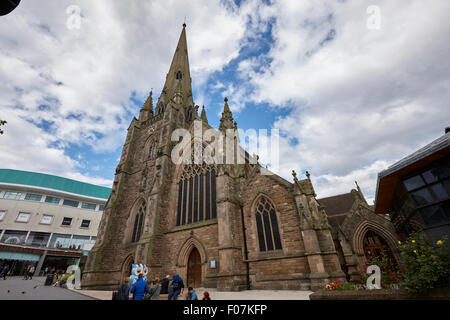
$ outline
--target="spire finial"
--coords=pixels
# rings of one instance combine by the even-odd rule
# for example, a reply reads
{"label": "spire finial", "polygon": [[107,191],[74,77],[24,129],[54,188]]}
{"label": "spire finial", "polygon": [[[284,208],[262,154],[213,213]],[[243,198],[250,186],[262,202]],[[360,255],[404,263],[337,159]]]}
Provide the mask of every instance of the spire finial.
{"label": "spire finial", "polygon": [[233,129],[233,125],[234,123],[232,113],[229,107],[228,103],[228,99],[226,96],[224,99],[225,105],[224,103],[224,108],[222,114],[221,120],[220,121],[220,125],[219,129],[223,131],[227,129]]}
{"label": "spire finial", "polygon": [[186,15],[184,19],[183,28],[187,27],[186,26]]}

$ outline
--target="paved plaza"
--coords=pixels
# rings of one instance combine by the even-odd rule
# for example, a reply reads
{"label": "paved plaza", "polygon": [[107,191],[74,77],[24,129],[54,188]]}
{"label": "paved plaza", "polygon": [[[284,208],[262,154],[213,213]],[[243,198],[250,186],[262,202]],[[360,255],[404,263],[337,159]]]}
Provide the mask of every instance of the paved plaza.
{"label": "paved plaza", "polygon": [[0,279],[0,300],[96,300],[95,298],[80,294],[78,292],[58,287],[44,286],[45,278],[43,277],[35,277],[31,280],[25,280],[21,277],[11,277],[6,280]]}
{"label": "paved plaza", "polygon": [[[206,291],[210,292],[211,299],[216,300],[309,300],[309,295],[313,293],[312,291],[302,291],[280,290],[255,290],[235,292],[222,292],[212,288],[205,289],[201,288],[195,290],[200,300],[203,296],[203,292]],[[112,295],[111,291],[78,290],[76,290],[79,292],[88,296],[101,300],[111,300]],[[167,300],[167,295],[161,295],[161,300]]]}
{"label": "paved plaza", "polygon": [[[112,291],[75,290],[71,290],[63,288],[50,286],[44,286],[45,277],[35,277],[31,280],[25,280],[21,277],[11,277],[6,280],[0,279],[0,300],[111,300],[112,295]],[[255,290],[236,292],[221,292],[211,288],[205,289],[201,288],[196,290],[200,300],[204,291],[208,291],[214,300],[309,300],[309,296],[313,291],[265,290]],[[167,296],[162,295],[161,298],[163,300],[167,299]]]}

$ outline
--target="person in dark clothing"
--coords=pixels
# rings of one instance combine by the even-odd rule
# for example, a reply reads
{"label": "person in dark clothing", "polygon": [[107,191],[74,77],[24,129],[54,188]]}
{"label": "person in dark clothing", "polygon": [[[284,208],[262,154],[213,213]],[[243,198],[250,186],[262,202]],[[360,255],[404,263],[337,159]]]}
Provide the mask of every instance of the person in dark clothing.
{"label": "person in dark clothing", "polygon": [[130,279],[129,278],[125,278],[123,283],[121,284],[119,288],[116,296],[116,300],[129,300],[129,296],[130,290],[129,284],[128,284]]}
{"label": "person in dark clothing", "polygon": [[168,288],[170,280],[170,276],[168,274],[161,282],[161,289],[160,294],[168,294]]}
{"label": "person in dark clothing", "polygon": [[140,275],[139,273],[138,279],[134,284],[131,289],[131,294],[132,292],[134,296],[133,300],[144,300],[144,297],[147,292],[148,294],[149,289],[147,284],[143,277],[142,272]]}
{"label": "person in dark clothing", "polygon": [[211,300],[209,293],[210,292],[205,291],[204,294],[204,296],[202,300]]}
{"label": "person in dark clothing", "polygon": [[178,295],[183,294],[184,288],[184,283],[180,276],[177,274],[176,274],[173,279],[171,286],[173,291],[169,294],[168,299],[169,300],[177,300],[178,296]]}
{"label": "person in dark clothing", "polygon": [[3,277],[4,280],[6,280],[6,277],[8,273],[9,266],[7,265],[5,265],[2,269],[1,274],[0,272],[0,277]]}

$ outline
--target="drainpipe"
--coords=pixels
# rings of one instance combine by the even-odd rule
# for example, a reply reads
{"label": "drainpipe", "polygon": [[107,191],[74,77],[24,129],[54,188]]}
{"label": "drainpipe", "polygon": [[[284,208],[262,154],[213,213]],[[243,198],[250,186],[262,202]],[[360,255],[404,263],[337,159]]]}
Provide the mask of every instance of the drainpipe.
{"label": "drainpipe", "polygon": [[246,276],[247,286],[247,290],[251,290],[250,273],[250,268],[248,260],[248,252],[246,234],[246,229],[245,225],[244,216],[243,206],[240,206],[242,223],[243,234],[244,248],[244,255],[246,262]]}

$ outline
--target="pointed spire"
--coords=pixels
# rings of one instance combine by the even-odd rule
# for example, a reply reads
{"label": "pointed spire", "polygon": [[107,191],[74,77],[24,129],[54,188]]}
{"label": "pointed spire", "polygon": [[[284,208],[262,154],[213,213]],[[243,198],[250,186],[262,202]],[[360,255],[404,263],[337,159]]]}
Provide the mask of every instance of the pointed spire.
{"label": "pointed spire", "polygon": [[153,106],[152,91],[150,91],[149,95],[142,108],[142,109],[151,111],[152,115],[153,113]]}
{"label": "pointed spire", "polygon": [[169,101],[177,97],[178,103],[183,103],[184,106],[193,105],[191,82],[186,36],[186,23],[184,23],[182,31],[171,64],[163,89],[162,95],[164,101]]}
{"label": "pointed spire", "polygon": [[150,118],[153,117],[153,108],[152,91],[150,91],[149,96],[146,100],[140,111],[139,120],[141,121],[145,121]]}
{"label": "pointed spire", "polygon": [[225,104],[224,107],[224,111],[222,112],[222,116],[220,121],[220,125],[219,129],[223,131],[224,131],[227,129],[233,129],[233,118],[232,113],[229,107],[228,103],[228,99],[226,96],[224,100]]}
{"label": "pointed spire", "polygon": [[202,121],[208,124],[207,116],[206,115],[205,107],[203,104],[202,108],[201,117]]}

